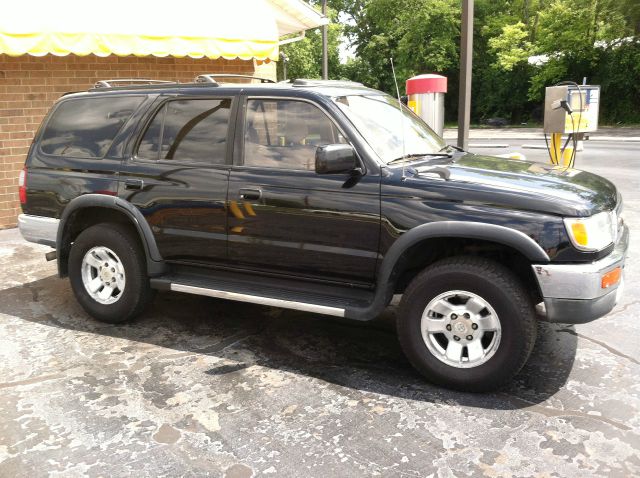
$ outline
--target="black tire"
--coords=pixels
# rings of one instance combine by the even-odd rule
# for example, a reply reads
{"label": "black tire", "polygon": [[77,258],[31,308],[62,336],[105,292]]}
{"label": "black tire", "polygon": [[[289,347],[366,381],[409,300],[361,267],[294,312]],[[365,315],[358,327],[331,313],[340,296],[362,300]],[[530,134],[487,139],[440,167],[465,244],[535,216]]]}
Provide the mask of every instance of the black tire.
{"label": "black tire", "polygon": [[[145,307],[152,299],[154,295],[150,285],[146,270],[145,256],[138,238],[130,228],[115,223],[93,225],[78,235],[71,248],[69,259],[69,275],[72,288],[76,299],[88,314],[100,321],[114,324],[126,322],[133,319],[143,311]],[[126,281],[120,296],[113,304],[103,304],[93,299],[85,287],[82,278],[81,268],[83,259],[86,253],[93,248],[103,246],[112,250],[119,258],[124,268]]]}
{"label": "black tire", "polygon": [[[534,306],[529,295],[519,279],[501,264],[484,258],[462,256],[444,259],[427,268],[414,278],[405,292],[400,303],[397,324],[398,337],[403,350],[411,364],[430,381],[446,387],[462,391],[479,392],[495,390],[509,381],[518,373],[526,362],[533,348],[537,333],[537,325]],[[471,368],[459,368],[441,361],[427,347],[420,331],[422,315],[429,302],[440,294],[455,290],[464,290],[478,295],[492,307],[499,318],[502,336],[495,352],[486,362]]]}

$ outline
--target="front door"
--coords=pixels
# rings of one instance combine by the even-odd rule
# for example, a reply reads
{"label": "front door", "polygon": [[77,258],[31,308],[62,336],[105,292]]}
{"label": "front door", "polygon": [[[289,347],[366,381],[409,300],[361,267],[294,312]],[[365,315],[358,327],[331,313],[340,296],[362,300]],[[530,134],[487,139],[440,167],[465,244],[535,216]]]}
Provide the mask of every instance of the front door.
{"label": "front door", "polygon": [[231,171],[229,186],[229,259],[241,267],[342,282],[373,283],[377,257],[380,223],[379,177],[348,174],[316,174],[315,169],[315,152],[318,145],[348,142],[326,113],[315,104],[302,100],[249,98],[246,102],[244,128],[244,145],[243,164],[234,166]]}
{"label": "front door", "polygon": [[120,180],[120,195],[139,208],[149,223],[154,234],[160,252],[164,260],[206,263],[226,261],[226,201],[230,161],[229,134],[232,98],[189,98],[181,97],[162,102],[153,118],[142,135],[133,157],[123,168]]}

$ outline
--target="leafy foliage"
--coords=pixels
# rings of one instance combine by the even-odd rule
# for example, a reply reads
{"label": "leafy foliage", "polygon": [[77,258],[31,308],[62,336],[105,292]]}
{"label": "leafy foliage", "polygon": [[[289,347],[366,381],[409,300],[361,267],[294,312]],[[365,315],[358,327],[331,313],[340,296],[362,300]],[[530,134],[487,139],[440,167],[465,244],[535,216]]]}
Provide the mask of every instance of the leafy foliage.
{"label": "leafy foliage", "polygon": [[[526,96],[519,96],[522,106],[530,105],[533,113],[538,112],[534,105],[542,103],[545,87],[563,80],[572,80],[580,84],[585,77],[592,84],[601,84],[602,91],[601,119],[605,122],[625,121],[636,122],[640,120],[640,97],[637,93],[640,76],[631,59],[640,54],[636,37],[640,24],[636,7],[635,20],[628,14],[636,0],[530,0],[524,0],[522,5],[502,17],[505,22],[500,34],[489,39],[490,53],[494,55],[493,67],[506,73],[511,85],[517,85],[519,92],[526,84],[528,91]],[[537,55],[542,64],[532,66],[528,64],[528,58]],[[531,12],[527,17],[524,11]]]}
{"label": "leafy foliage", "polygon": [[[472,120],[478,121],[497,116],[508,118],[513,123],[540,119],[544,88],[563,80],[572,80],[581,83],[583,78],[602,87],[601,122],[640,122],[640,0],[475,0]],[[332,78],[352,79],[393,94],[395,90],[388,58],[393,58],[402,90],[406,79],[417,74],[435,72],[449,77],[449,91],[446,97],[447,120],[455,120],[457,113],[457,93],[459,80],[460,0],[329,0],[331,23],[329,34],[329,71]],[[289,57],[289,77],[321,77],[321,47],[320,32],[308,32],[304,41],[285,46],[283,50]],[[343,36],[355,47],[356,57],[343,64],[339,63],[339,45]],[[531,65],[528,59],[535,56],[544,61]]]}
{"label": "leafy foliage", "polygon": [[[322,37],[320,28],[306,32],[304,40],[288,44],[282,46],[281,51],[288,57],[287,68],[287,78],[308,78],[319,79],[322,75]],[[328,66],[330,72],[338,72],[341,68],[339,57],[339,48],[343,28],[341,24],[337,23],[331,23],[328,28]],[[278,79],[284,79],[283,61],[278,61]]]}
{"label": "leafy foliage", "polygon": [[513,71],[514,67],[527,61],[528,57],[533,53],[532,44],[528,41],[529,35],[523,22],[517,22],[516,24],[503,26],[501,34],[488,40],[488,43],[491,49],[496,55],[496,61],[499,66],[506,71]]}

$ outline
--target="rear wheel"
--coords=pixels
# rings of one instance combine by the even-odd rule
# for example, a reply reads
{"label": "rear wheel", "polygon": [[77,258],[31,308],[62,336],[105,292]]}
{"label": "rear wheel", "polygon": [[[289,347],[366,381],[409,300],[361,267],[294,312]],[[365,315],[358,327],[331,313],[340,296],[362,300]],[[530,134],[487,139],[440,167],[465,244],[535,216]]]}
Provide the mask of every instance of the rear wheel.
{"label": "rear wheel", "polygon": [[431,381],[455,389],[467,391],[484,391],[496,389],[511,379],[526,363],[535,342],[537,327],[533,304],[519,279],[499,263],[487,259],[472,257],[457,257],[440,261],[427,268],[414,279],[403,295],[399,310],[398,333],[403,350],[414,367]]}
{"label": "rear wheel", "polygon": [[83,308],[92,316],[101,321],[111,323],[121,323],[132,319],[140,313],[153,297],[146,271],[144,254],[137,238],[129,228],[119,224],[99,224],[86,229],[77,237],[72,246],[69,257],[69,277],[75,297]]}

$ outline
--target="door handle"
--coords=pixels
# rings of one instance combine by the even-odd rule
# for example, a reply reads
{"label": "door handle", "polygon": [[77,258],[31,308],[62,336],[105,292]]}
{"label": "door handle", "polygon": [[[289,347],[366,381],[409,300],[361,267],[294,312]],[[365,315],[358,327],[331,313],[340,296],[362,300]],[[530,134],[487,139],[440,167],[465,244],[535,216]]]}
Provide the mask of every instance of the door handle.
{"label": "door handle", "polygon": [[257,200],[261,199],[262,195],[262,190],[260,189],[240,189],[239,191],[239,195],[240,199],[245,200]]}
{"label": "door handle", "polygon": [[143,189],[144,185],[144,180],[139,180],[131,179],[129,180],[125,180],[125,189],[130,190],[139,190]]}

